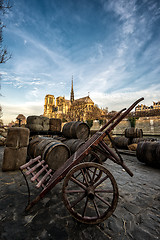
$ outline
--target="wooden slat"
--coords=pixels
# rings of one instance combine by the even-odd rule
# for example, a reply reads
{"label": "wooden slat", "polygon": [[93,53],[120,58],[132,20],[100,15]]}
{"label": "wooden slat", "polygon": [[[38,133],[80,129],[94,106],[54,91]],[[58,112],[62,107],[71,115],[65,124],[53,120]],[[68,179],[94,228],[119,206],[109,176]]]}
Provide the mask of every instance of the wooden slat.
{"label": "wooden slat", "polygon": [[25,169],[37,161],[41,159],[41,156],[37,156],[36,158],[32,159],[28,162],[25,164],[21,166],[20,167],[21,170],[24,170]]}
{"label": "wooden slat", "polygon": [[[48,176],[49,176],[52,171],[52,169],[50,169],[42,178],[36,186],[37,188],[41,187],[41,186],[45,181]],[[45,187],[45,186],[44,185],[44,187]]]}
{"label": "wooden slat", "polygon": [[46,165],[42,167],[42,169],[35,174],[34,177],[31,178],[31,180],[32,182],[36,180],[41,174],[42,172],[46,171],[46,170],[48,166],[49,165]]}
{"label": "wooden slat", "polygon": [[33,172],[45,162],[43,159],[42,161],[37,164],[33,167],[31,168],[27,171],[26,172],[25,174],[28,175]]}

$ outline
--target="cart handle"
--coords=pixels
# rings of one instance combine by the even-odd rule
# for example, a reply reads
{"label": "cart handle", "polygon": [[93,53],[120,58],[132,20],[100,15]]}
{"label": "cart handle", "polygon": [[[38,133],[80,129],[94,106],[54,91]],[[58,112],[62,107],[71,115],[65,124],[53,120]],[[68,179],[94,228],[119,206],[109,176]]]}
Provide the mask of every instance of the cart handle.
{"label": "cart handle", "polygon": [[117,113],[116,113],[105,125],[98,131],[101,132],[110,124],[124,111],[127,109],[125,108],[121,110]]}
{"label": "cart handle", "polygon": [[139,99],[132,104],[125,112],[116,119],[116,121],[112,124],[111,125],[105,132],[107,133],[108,131],[108,133],[112,130],[113,130],[116,125],[125,117],[126,117],[131,110],[141,101],[145,99],[143,97]]}

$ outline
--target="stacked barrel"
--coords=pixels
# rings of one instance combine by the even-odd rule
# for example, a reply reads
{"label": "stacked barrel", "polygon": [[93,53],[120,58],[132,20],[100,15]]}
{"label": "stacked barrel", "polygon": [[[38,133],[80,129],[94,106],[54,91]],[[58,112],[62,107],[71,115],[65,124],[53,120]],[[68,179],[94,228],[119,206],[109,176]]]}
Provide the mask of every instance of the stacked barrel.
{"label": "stacked barrel", "polygon": [[142,139],[143,137],[143,133],[142,129],[134,128],[135,127],[132,127],[125,129],[125,137],[131,139],[129,140],[133,143],[138,137],[138,139]]}
{"label": "stacked barrel", "polygon": [[29,137],[30,133],[29,129],[25,128],[17,127],[13,127],[15,128],[9,128],[8,131],[6,142],[6,146],[4,150],[3,161],[2,165],[2,169],[3,171],[16,170],[22,165],[26,162],[27,154],[27,148],[29,141]]}
{"label": "stacked barrel", "polygon": [[85,123],[81,121],[73,121],[66,123],[63,127],[62,131],[62,135],[67,139],[62,142],[67,145],[70,149],[71,153],[72,154],[77,151],[80,146],[83,145],[88,138],[90,133],[90,129],[88,125],[88,124]]}
{"label": "stacked barrel", "polygon": [[131,127],[126,129],[125,130],[125,136],[119,137],[115,137],[114,140],[115,144],[117,148],[128,149],[128,146],[133,144],[136,143],[137,140],[135,139],[139,139],[140,142],[140,138],[141,140],[143,136],[143,132],[142,129],[134,128],[135,127]]}
{"label": "stacked barrel", "polygon": [[[83,145],[85,141],[89,136],[90,131],[89,127],[86,123],[79,121],[73,121],[65,124],[62,129],[61,136],[56,135],[52,135],[52,137],[37,137],[31,140],[28,147],[28,155],[32,158],[37,157],[35,156],[41,155],[42,157],[48,164],[51,169],[56,170],[61,166],[62,166],[67,159],[82,145]],[[54,120],[55,119],[50,119],[50,123],[52,123],[51,129],[55,131],[59,130],[60,125],[60,121]]]}
{"label": "stacked barrel", "polygon": [[151,166],[160,167],[160,141],[150,142],[152,141],[147,141],[145,142],[139,142],[137,146],[136,153],[137,159],[141,162],[146,163],[146,164]]}
{"label": "stacked barrel", "polygon": [[41,155],[43,160],[45,160],[51,169],[56,170],[61,166],[62,166],[65,161],[70,157],[70,151],[68,147],[64,144],[59,141],[52,138],[38,137],[30,141],[28,148],[28,153],[31,158],[34,158],[40,155]]}
{"label": "stacked barrel", "polygon": [[114,139],[114,143],[117,148],[124,149],[128,149],[128,145],[130,145],[130,139],[123,136],[119,137],[114,137],[113,141]]}

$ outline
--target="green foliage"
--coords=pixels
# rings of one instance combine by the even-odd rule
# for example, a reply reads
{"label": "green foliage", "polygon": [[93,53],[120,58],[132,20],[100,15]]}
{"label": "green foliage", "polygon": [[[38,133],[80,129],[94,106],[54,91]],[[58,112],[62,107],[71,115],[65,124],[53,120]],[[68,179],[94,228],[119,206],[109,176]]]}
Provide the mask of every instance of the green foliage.
{"label": "green foliage", "polygon": [[89,127],[91,128],[93,124],[93,120],[88,120],[86,121]]}
{"label": "green foliage", "polygon": [[103,120],[101,118],[99,121],[100,126],[101,125],[103,124]]}
{"label": "green foliage", "polygon": [[135,127],[136,123],[136,120],[139,118],[133,117],[129,117],[128,120],[130,123],[131,127]]}
{"label": "green foliage", "polygon": [[62,118],[62,122],[66,122],[68,121],[64,118]]}

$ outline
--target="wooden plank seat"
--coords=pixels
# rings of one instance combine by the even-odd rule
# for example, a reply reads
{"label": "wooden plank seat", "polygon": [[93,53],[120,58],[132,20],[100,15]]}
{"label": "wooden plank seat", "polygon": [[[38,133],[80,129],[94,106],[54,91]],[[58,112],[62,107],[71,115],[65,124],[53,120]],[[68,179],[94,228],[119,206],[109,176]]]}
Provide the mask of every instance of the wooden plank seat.
{"label": "wooden plank seat", "polygon": [[49,168],[45,161],[41,159],[41,156],[39,156],[35,158],[30,160],[30,161],[25,164],[21,166],[20,165],[20,169],[25,178],[25,179],[27,183],[28,188],[29,186],[26,177],[30,175],[31,176],[31,180],[32,182],[36,181],[37,182],[36,187],[38,188],[42,187],[44,190],[46,186],[51,177],[52,177],[53,173],[52,169]]}

